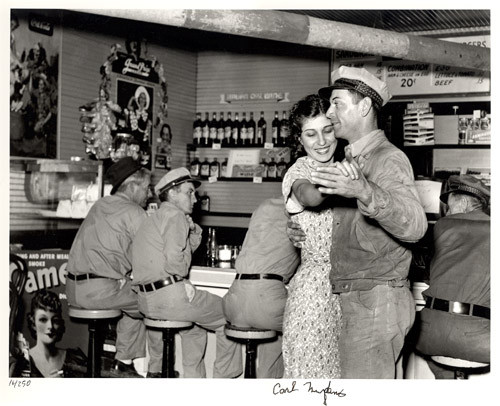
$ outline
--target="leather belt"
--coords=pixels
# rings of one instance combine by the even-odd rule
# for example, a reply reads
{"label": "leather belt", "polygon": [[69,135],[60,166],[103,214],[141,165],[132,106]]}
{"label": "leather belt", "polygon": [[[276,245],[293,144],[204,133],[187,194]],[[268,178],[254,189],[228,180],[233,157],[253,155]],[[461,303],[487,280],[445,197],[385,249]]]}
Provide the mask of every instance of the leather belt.
{"label": "leather belt", "polygon": [[65,276],[70,279],[74,281],[79,281],[93,279],[111,279],[106,277],[93,274],[89,273],[77,275],[71,274],[73,273],[69,273]]}
{"label": "leather belt", "polygon": [[170,276],[164,279],[151,283],[142,285],[138,285],[139,290],[142,292],[149,292],[158,290],[162,288],[183,280],[185,279],[177,275],[173,275],[175,276]]}
{"label": "leather belt", "polygon": [[282,276],[275,274],[271,274],[266,273],[262,274],[237,274],[235,278],[236,279],[247,280],[251,280],[266,279],[283,281],[284,280]]}
{"label": "leather belt", "polygon": [[490,308],[474,304],[465,303],[440,299],[432,297],[426,297],[426,302],[425,306],[426,308],[438,310],[456,314],[468,315],[490,319]]}

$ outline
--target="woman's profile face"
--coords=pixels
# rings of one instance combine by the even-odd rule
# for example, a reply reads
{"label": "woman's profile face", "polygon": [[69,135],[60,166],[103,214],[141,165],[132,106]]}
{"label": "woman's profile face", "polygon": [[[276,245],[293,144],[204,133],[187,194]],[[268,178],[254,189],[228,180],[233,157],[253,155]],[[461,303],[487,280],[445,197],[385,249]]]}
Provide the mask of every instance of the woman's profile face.
{"label": "woman's profile face", "polygon": [[34,316],[34,327],[36,332],[37,342],[41,342],[47,345],[54,344],[60,337],[59,333],[63,323],[63,321],[60,315],[51,311],[42,309],[36,309]]}
{"label": "woman's profile face", "polygon": [[309,118],[304,118],[301,130],[300,141],[303,146],[305,151],[308,156],[316,161],[323,163],[327,163],[331,161],[337,145],[337,141],[334,134],[333,126],[324,113],[315,117]]}

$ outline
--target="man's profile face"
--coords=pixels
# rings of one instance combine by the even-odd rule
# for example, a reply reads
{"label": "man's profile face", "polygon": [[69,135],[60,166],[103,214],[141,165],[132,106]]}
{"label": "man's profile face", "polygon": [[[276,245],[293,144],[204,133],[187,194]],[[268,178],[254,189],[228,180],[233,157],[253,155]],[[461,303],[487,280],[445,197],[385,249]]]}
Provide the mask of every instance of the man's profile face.
{"label": "man's profile face", "polygon": [[326,114],[326,115],[330,120],[333,126],[336,138],[347,139],[350,143],[356,134],[356,126],[361,117],[359,113],[359,103],[354,103],[354,99],[348,90],[342,89],[333,89],[330,99],[330,106]]}
{"label": "man's profile face", "polygon": [[194,185],[190,182],[186,182],[180,185],[179,189],[171,191],[170,202],[180,209],[185,214],[191,214],[193,210],[193,207],[197,200],[195,193],[195,189]]}

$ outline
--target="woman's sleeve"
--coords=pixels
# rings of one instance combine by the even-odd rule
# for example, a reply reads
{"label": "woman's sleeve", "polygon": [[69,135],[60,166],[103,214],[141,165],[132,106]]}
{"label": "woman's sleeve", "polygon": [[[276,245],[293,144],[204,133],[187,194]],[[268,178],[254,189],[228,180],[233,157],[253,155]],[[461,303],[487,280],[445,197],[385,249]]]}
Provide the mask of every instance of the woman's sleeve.
{"label": "woman's sleeve", "polygon": [[294,214],[302,212],[304,210],[304,206],[299,203],[297,199],[292,198],[293,193],[292,188],[293,185],[296,180],[303,179],[310,181],[310,178],[308,174],[307,168],[304,162],[299,158],[294,165],[292,165],[286,173],[282,183],[282,192],[284,199],[286,209],[290,214]]}

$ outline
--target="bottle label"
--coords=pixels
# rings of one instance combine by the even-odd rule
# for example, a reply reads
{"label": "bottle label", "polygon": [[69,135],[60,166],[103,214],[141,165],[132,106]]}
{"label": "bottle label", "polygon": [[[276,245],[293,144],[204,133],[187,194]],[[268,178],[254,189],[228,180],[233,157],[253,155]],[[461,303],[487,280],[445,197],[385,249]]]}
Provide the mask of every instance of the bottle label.
{"label": "bottle label", "polygon": [[213,128],[210,128],[209,133],[209,137],[212,139],[216,139],[217,137],[217,129],[215,127],[211,127]]}
{"label": "bottle label", "polygon": [[278,127],[272,127],[272,137],[273,139],[277,139],[278,137]]}
{"label": "bottle label", "polygon": [[198,177],[200,173],[200,166],[196,164],[191,166],[190,171],[191,176],[196,177]]}
{"label": "bottle label", "polygon": [[218,167],[214,165],[215,166],[210,167],[210,176],[214,177],[218,177],[219,175],[219,169]]}
{"label": "bottle label", "polygon": [[230,126],[227,126],[226,125],[224,134],[225,138],[229,140],[231,138],[232,130]]}
{"label": "bottle label", "polygon": [[208,177],[210,173],[210,170],[209,165],[201,165],[200,171],[200,175]]}
{"label": "bottle label", "polygon": [[224,129],[222,128],[218,128],[217,131],[217,139],[221,141],[224,139]]}
{"label": "bottle label", "polygon": [[238,139],[238,130],[239,129],[235,128],[232,131],[232,137],[236,142]]}
{"label": "bottle label", "polygon": [[221,170],[221,176],[223,177],[227,177],[227,165],[223,164],[225,165],[222,165]]}
{"label": "bottle label", "polygon": [[241,130],[240,134],[240,138],[243,140],[245,140],[247,137],[247,128],[244,128],[244,126]]}
{"label": "bottle label", "polygon": [[276,178],[276,166],[271,165],[271,166],[268,167],[268,177],[272,178]]}
{"label": "bottle label", "polygon": [[202,137],[208,139],[209,135],[209,127],[207,126],[205,127],[203,127],[202,132]]}
{"label": "bottle label", "polygon": [[193,137],[194,139],[198,139],[199,141],[200,137],[201,139],[202,133],[201,127],[195,127],[193,133]]}
{"label": "bottle label", "polygon": [[247,138],[251,140],[255,139],[254,138],[254,128],[252,127],[248,129],[247,134]]}

